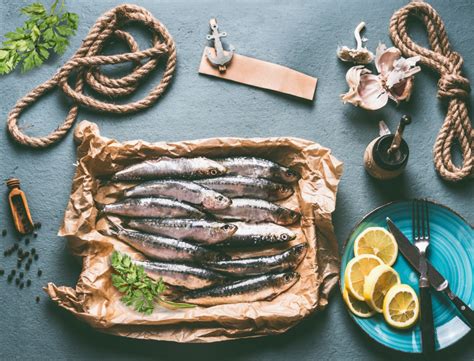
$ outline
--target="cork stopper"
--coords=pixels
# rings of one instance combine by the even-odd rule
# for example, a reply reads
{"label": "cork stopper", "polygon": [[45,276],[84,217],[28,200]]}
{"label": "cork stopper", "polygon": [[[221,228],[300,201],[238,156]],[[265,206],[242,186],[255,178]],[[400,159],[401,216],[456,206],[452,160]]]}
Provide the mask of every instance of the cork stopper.
{"label": "cork stopper", "polygon": [[6,181],[6,185],[7,185],[9,189],[19,188],[20,186],[20,180],[16,178],[11,178]]}

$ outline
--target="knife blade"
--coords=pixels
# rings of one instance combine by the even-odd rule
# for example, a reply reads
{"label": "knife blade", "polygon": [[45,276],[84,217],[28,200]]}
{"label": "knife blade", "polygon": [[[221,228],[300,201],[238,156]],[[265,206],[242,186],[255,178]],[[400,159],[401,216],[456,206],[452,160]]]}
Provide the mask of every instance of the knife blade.
{"label": "knife blade", "polygon": [[[436,291],[445,293],[454,304],[464,317],[468,324],[472,329],[474,326],[474,311],[458,297],[450,289],[448,280],[438,272],[434,266],[432,266],[430,262],[427,262],[428,270],[428,278],[431,285]],[[408,239],[393,222],[388,216],[386,220],[390,231],[396,240],[400,251],[405,258],[414,269],[419,273],[419,254],[418,250]]]}

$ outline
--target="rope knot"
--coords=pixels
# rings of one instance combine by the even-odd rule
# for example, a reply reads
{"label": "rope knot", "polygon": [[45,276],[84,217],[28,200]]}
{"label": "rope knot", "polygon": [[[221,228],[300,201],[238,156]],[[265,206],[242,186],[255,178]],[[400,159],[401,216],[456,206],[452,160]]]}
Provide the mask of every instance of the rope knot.
{"label": "rope knot", "polygon": [[442,74],[438,82],[438,92],[437,94],[439,98],[455,98],[466,99],[471,89],[469,80],[459,74]]}

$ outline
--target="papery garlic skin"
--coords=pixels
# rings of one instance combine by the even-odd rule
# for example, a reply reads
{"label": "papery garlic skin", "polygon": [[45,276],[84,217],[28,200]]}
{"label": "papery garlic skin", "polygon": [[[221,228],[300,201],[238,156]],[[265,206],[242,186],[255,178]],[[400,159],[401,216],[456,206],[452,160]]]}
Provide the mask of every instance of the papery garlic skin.
{"label": "papery garlic skin", "polygon": [[368,64],[372,62],[374,58],[374,54],[363,46],[363,42],[367,41],[367,39],[361,39],[360,33],[365,27],[365,22],[361,22],[354,31],[354,36],[356,40],[357,46],[356,48],[350,48],[346,46],[338,47],[337,51],[337,55],[340,60],[347,62],[352,62],[358,64]]}
{"label": "papery garlic skin", "polygon": [[388,48],[383,44],[379,44],[376,51],[375,61],[374,63],[380,75],[374,75],[367,69],[362,66],[356,66],[349,69],[346,75],[346,80],[349,86],[349,91],[341,96],[344,103],[348,102],[354,105],[369,110],[376,110],[381,108],[387,104],[389,98],[393,100],[398,104],[399,102],[410,98],[413,87],[413,75],[422,69],[415,64],[420,60],[419,57],[403,58],[399,49],[392,47]]}

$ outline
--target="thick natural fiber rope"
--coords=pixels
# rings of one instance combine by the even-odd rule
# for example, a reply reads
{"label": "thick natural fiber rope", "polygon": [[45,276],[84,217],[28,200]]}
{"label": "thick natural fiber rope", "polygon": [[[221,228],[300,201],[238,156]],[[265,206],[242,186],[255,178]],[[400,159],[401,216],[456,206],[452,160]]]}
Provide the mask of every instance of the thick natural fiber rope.
{"label": "thick natural fiber rope", "polygon": [[[394,43],[406,57],[419,56],[422,64],[438,72],[440,76],[438,83],[438,97],[448,100],[448,111],[443,125],[437,137],[434,147],[434,159],[435,167],[443,179],[450,181],[461,181],[472,174],[474,165],[474,151],[473,146],[474,134],[468,112],[467,105],[470,89],[469,80],[461,75],[463,60],[461,56],[452,50],[448,39],[443,21],[435,10],[427,3],[415,1],[395,12],[391,19],[390,26],[390,34]],[[408,17],[413,15],[419,17],[424,23],[426,27],[431,50],[420,46],[413,41],[407,34],[407,23]],[[451,151],[455,140],[460,144],[463,160],[459,168],[453,163]]]}
{"label": "thick natural fiber rope", "polygon": [[[18,101],[10,113],[8,119],[8,129],[13,139],[24,145],[34,147],[47,147],[63,138],[77,118],[79,105],[85,106],[98,111],[114,113],[131,113],[147,108],[154,104],[164,91],[170,82],[176,65],[176,51],[174,42],[167,30],[153,15],[144,8],[134,5],[125,4],[112,9],[99,18],[77,51],[52,78],[34,89]],[[48,135],[43,137],[32,137],[23,133],[18,126],[18,119],[21,113],[45,93],[57,86],[74,101],[65,120],[58,128]],[[142,80],[158,65],[158,57],[163,54],[167,55],[166,67],[159,84],[143,99],[126,104],[117,104],[101,101],[87,95],[83,91],[85,82],[98,93],[110,97],[118,97],[128,95],[134,92]],[[130,34],[119,29],[126,23],[131,21],[142,22],[152,33],[152,48],[140,51],[136,42]],[[121,78],[110,78],[101,73],[96,66],[122,63],[131,61],[136,65],[131,73]],[[125,40],[131,52],[115,55],[97,55],[101,51],[105,41],[112,36]],[[75,84],[72,88],[68,83],[68,79],[74,71],[76,74]],[[150,59],[142,65],[142,59]]]}

